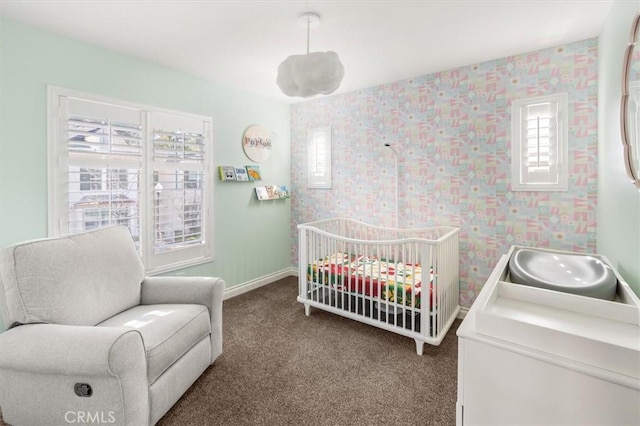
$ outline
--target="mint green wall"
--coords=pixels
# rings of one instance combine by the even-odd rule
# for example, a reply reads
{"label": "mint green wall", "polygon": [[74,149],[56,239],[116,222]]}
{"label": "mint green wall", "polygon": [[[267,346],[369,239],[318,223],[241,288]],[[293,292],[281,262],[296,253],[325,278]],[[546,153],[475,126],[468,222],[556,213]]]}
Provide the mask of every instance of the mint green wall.
{"label": "mint green wall", "polygon": [[[47,236],[47,207],[46,88],[48,84],[85,91],[118,99],[211,116],[214,124],[215,164],[236,165],[254,164],[242,152],[241,138],[248,125],[259,124],[267,127],[276,134],[271,157],[260,165],[265,184],[290,185],[290,106],[216,84],[80,42],[58,36],[9,20],[0,21],[0,249],[19,241]],[[254,182],[215,182],[215,240],[216,258],[214,262],[183,270],[178,273],[217,276],[225,278],[228,287],[247,282],[290,267],[290,205],[288,200],[261,202],[255,201]]]}
{"label": "mint green wall", "polygon": [[598,216],[597,239],[598,252],[608,257],[615,265],[637,294],[640,294],[640,192],[628,181],[623,163],[623,153],[620,132],[620,107],[622,66],[624,50],[628,41],[633,18],[640,9],[640,1],[614,2],[602,33],[599,38],[599,133],[598,160],[599,164],[598,177]]}

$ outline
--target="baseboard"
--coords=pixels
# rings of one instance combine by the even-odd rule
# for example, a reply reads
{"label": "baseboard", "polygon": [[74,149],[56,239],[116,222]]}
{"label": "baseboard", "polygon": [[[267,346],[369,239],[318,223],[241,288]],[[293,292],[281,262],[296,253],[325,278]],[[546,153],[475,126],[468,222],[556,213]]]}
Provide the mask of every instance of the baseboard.
{"label": "baseboard", "polygon": [[466,316],[469,310],[469,308],[463,307],[461,307],[458,313],[457,318],[460,319],[464,319]]}
{"label": "baseboard", "polygon": [[297,277],[298,273],[297,268],[290,267],[277,272],[254,279],[225,289],[223,296],[225,300],[239,295],[258,288],[269,284],[292,275]]}

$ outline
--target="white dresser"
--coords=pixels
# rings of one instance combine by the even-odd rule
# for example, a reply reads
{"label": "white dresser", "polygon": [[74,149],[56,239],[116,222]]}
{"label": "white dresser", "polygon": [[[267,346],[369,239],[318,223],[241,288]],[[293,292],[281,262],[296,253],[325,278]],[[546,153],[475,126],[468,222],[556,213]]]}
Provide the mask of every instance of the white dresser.
{"label": "white dresser", "polygon": [[512,247],[508,254],[502,257],[457,331],[459,341],[458,372],[457,425],[608,425],[640,425],[640,301],[616,271],[619,282],[615,301],[608,301],[509,283],[508,260],[516,247]]}

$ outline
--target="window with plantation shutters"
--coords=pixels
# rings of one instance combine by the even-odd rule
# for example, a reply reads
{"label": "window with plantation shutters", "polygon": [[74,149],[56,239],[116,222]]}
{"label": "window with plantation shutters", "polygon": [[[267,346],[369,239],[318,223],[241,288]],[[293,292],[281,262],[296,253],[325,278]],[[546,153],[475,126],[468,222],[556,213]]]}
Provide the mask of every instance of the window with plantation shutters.
{"label": "window with plantation shutters", "polygon": [[565,92],[560,94],[516,100],[512,103],[512,191],[566,191],[568,176],[567,120],[566,116],[567,108],[567,96]]}
{"label": "window with plantation shutters", "polygon": [[307,134],[308,160],[308,188],[331,188],[332,183],[331,164],[331,127],[323,127],[309,130]]}
{"label": "window with plantation shutters", "polygon": [[151,273],[166,271],[212,260],[212,167],[212,144],[210,136],[211,122],[209,118],[180,112],[170,111],[101,98],[93,95],[50,86],[49,91],[49,227],[51,235],[77,232],[118,224],[128,227],[137,245],[146,268]]}

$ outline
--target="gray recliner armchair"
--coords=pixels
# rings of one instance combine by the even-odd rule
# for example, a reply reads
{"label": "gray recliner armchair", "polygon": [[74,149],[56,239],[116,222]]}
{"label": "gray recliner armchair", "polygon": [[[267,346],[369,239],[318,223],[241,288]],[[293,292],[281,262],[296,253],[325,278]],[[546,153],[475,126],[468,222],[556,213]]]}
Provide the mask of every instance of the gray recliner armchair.
{"label": "gray recliner armchair", "polygon": [[77,423],[100,423],[122,425],[154,425],[222,352],[222,312],[224,281],[218,278],[192,277],[147,277],[129,230],[121,225],[83,233],[26,242],[5,249],[0,260],[0,309],[7,331],[0,334],[0,407],[5,421],[13,425],[51,425]]}

